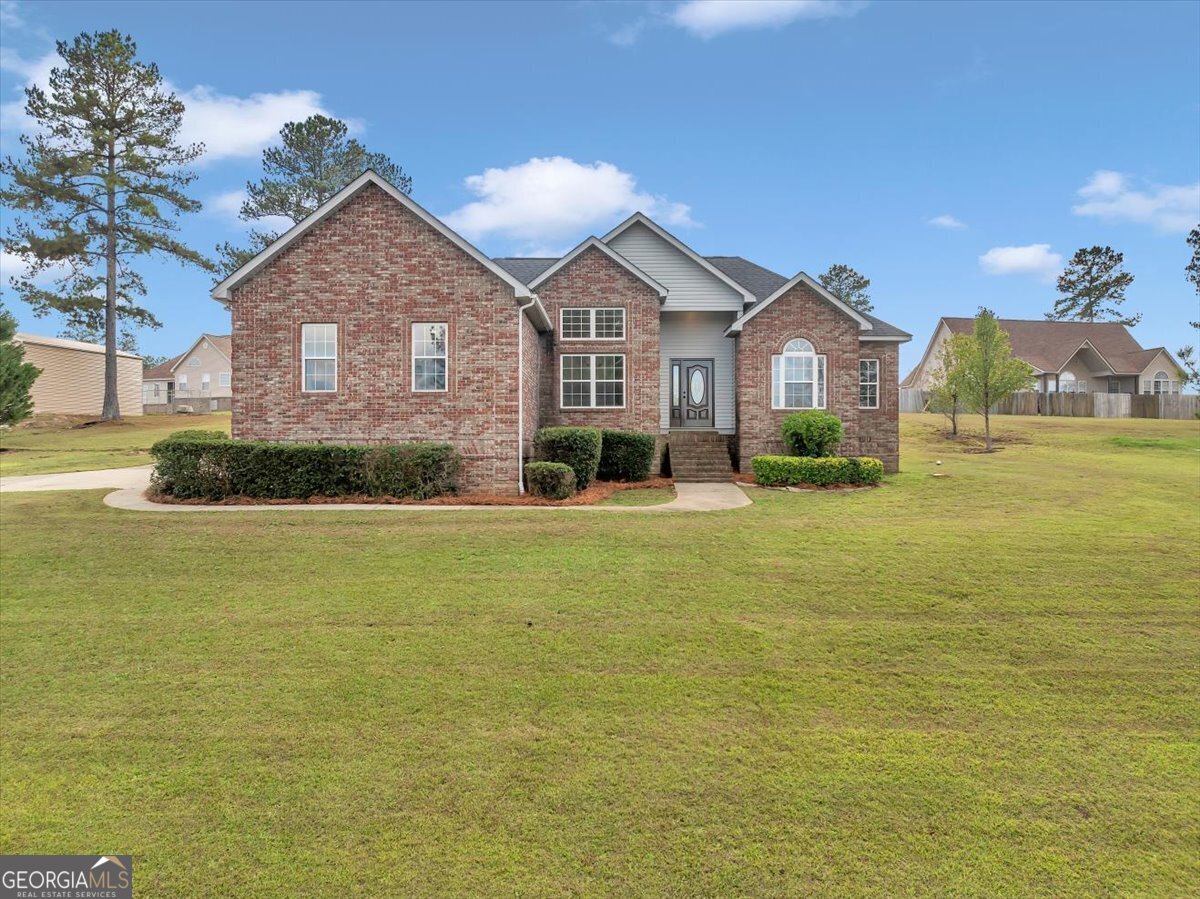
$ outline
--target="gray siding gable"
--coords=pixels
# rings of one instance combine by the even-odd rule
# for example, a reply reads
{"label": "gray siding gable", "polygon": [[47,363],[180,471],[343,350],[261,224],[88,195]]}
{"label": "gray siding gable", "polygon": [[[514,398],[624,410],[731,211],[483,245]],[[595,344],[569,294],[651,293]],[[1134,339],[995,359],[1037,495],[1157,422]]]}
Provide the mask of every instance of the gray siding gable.
{"label": "gray siding gable", "polygon": [[634,223],[607,241],[609,246],[668,289],[668,296],[663,306],[663,311],[722,311],[741,312],[744,300],[744,296],[640,223]]}

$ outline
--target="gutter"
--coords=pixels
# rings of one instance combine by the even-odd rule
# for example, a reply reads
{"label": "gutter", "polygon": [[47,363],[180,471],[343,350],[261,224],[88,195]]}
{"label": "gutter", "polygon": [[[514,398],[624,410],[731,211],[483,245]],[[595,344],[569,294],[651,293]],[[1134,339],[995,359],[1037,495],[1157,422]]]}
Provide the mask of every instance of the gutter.
{"label": "gutter", "polygon": [[[531,294],[529,300],[522,304],[518,304],[518,432],[517,438],[518,491],[519,495],[524,495],[525,491],[523,465],[523,451],[524,447],[523,438],[524,413],[523,392],[523,329],[526,310],[536,304],[540,306],[540,302],[536,294]],[[547,316],[543,308],[543,317]]]}

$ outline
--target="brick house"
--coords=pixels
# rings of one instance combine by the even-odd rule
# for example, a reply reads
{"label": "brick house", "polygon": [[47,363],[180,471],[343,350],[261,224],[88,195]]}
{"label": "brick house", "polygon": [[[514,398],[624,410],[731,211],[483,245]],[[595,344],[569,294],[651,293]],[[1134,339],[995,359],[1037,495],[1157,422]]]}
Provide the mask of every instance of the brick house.
{"label": "brick house", "polygon": [[803,272],[790,280],[739,257],[702,257],[639,212],[601,238],[591,237],[561,258],[489,258],[375,173],[367,172],[213,289],[213,297],[232,310],[233,437],[244,439],[341,442],[450,441],[464,454],[464,489],[517,493],[534,434],[542,425],[579,424],[655,433],[678,473],[693,452],[714,451],[745,471],[756,453],[783,451],[778,427],[785,414],[803,408],[826,408],[845,422],[844,453],[877,455],[892,472],[898,467],[898,347],[911,335],[843,304]]}

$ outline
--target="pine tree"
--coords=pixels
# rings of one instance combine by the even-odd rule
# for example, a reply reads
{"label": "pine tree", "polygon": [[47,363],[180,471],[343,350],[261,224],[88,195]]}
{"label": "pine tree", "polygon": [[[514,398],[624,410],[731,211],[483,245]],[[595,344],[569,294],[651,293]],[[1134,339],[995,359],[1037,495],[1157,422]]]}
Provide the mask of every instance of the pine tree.
{"label": "pine tree", "polygon": [[[405,194],[411,193],[412,179],[385,154],[370,152],[355,139],[347,139],[348,129],[344,122],[321,115],[314,115],[302,122],[286,123],[280,131],[281,145],[263,150],[262,161],[265,176],[261,181],[246,183],[247,196],[238,215],[243,220],[282,219],[294,225],[311,214],[346,185],[370,168]],[[280,232],[254,229],[249,232],[250,246],[237,247],[227,241],[218,247],[223,274],[231,274],[276,240]]]}
{"label": "pine tree", "polygon": [[24,348],[13,341],[16,330],[16,320],[8,310],[0,306],[0,425],[12,425],[28,417],[33,411],[30,389],[41,370],[29,363],[24,362]]}
{"label": "pine tree", "polygon": [[[48,93],[37,86],[26,88],[26,112],[37,124],[36,132],[21,136],[24,160],[4,159],[0,171],[7,181],[0,200],[18,215],[3,239],[5,249],[22,257],[30,266],[24,275],[12,279],[12,286],[40,317],[58,311],[69,326],[104,334],[106,353],[103,420],[120,418],[115,364],[120,324],[159,327],[156,317],[137,302],[146,293],[144,281],[134,267],[140,256],[158,254],[210,270],[212,263],[174,237],[179,214],[198,210],[201,205],[183,192],[196,176],[186,168],[203,153],[203,145],[180,145],[177,141],[185,106],[166,89],[156,65],[137,60],[134,40],[115,31],[80,34],[73,42],[56,44],[62,64],[51,71]],[[40,286],[38,275],[52,276],[53,290]]]}
{"label": "pine tree", "polygon": [[1057,280],[1057,288],[1061,296],[1055,301],[1053,311],[1045,316],[1049,320],[1110,321],[1133,327],[1141,320],[1142,315],[1123,316],[1119,307],[1126,301],[1125,292],[1134,279],[1133,275],[1123,270],[1123,255],[1109,247],[1080,248]]}
{"label": "pine tree", "polygon": [[871,312],[874,308],[868,291],[871,281],[849,266],[842,264],[834,264],[817,279],[828,291],[840,300],[861,312]]}

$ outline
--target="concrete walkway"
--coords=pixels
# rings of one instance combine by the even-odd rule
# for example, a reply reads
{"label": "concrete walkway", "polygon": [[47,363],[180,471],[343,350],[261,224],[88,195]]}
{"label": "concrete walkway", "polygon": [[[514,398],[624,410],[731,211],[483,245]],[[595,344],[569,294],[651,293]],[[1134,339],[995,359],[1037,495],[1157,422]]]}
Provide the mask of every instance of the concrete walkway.
{"label": "concrete walkway", "polygon": [[498,512],[519,510],[552,511],[647,512],[700,512],[726,510],[750,505],[751,501],[739,487],[729,482],[695,483],[685,482],[675,484],[677,497],[669,503],[647,506],[508,506],[369,504],[193,505],[155,503],[145,498],[145,491],[149,485],[151,466],[131,468],[0,478],[0,492],[103,489],[117,488],[104,497],[105,504],[114,508],[136,511],[169,513],[283,511],[383,511],[398,512],[475,511]]}

